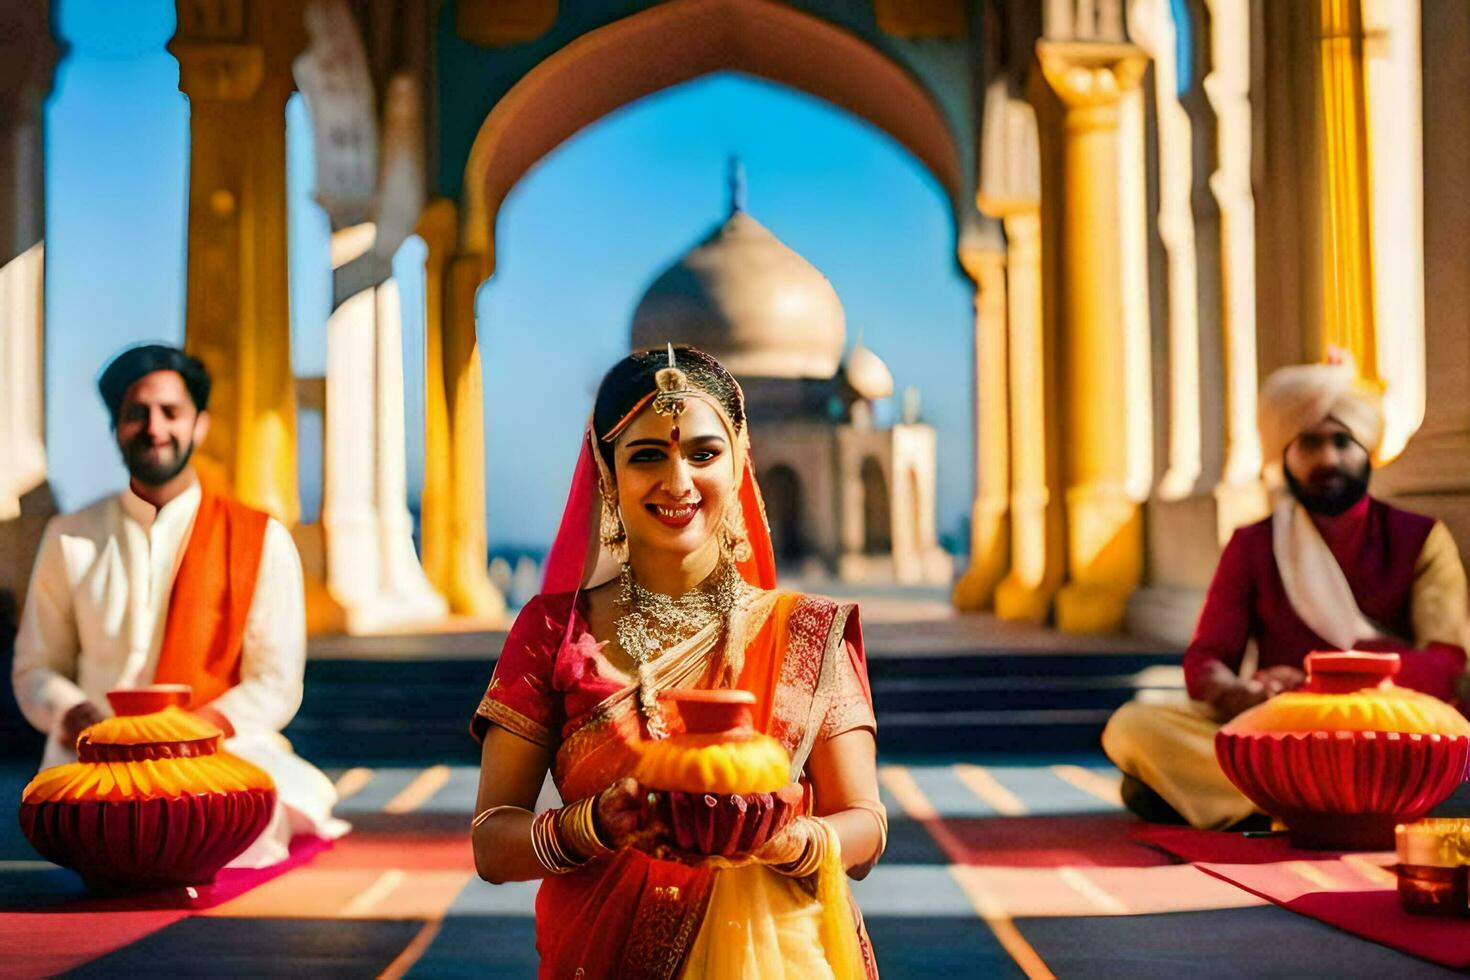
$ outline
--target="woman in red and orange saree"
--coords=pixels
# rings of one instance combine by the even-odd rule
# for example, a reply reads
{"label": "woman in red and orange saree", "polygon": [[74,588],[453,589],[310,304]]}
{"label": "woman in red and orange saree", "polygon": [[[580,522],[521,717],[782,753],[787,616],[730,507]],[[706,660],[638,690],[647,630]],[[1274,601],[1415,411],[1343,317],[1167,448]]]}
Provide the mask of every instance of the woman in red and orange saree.
{"label": "woman in red and orange saree", "polygon": [[[886,819],[877,791],[873,716],[856,609],[822,597],[774,590],[774,563],[759,493],[749,462],[742,393],[718,361],[688,347],[633,355],[614,367],[602,383],[556,543],[548,557],[544,589],[517,617],[471,729],[484,742],[480,795],[471,834],[479,873],[490,882],[543,879],[535,907],[542,977],[874,977],[878,972],[846,879],[867,874],[886,843]],[[792,758],[786,801],[800,799],[802,814],[738,861],[711,861],[675,852],[646,791],[631,779],[642,743],[679,731],[680,719],[661,709],[658,693],[678,688],[737,688],[755,694],[754,727],[780,741]],[[540,815],[531,814],[548,769],[566,806]]]}

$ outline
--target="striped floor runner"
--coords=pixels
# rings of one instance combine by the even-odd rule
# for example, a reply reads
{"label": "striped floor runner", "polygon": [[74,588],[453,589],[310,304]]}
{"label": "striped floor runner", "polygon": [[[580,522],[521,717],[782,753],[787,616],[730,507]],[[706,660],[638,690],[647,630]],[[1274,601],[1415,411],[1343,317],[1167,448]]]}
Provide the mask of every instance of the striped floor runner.
{"label": "striped floor runner", "polygon": [[[1331,970],[1339,975],[1435,975],[1430,966],[1291,914],[1134,839],[1132,820],[1120,809],[1116,772],[1088,759],[1045,765],[884,765],[879,778],[893,827],[886,859],[853,889],[869,924],[884,977],[1075,976],[1260,976]],[[343,799],[338,812],[355,825],[353,833],[310,863],[203,913],[159,918],[156,924],[119,922],[116,948],[100,951],[93,942],[69,960],[55,955],[69,930],[100,927],[64,919],[65,912],[29,913],[27,929],[0,921],[0,976],[22,976],[68,969],[80,976],[177,973],[183,975],[266,975],[309,972],[348,976],[534,976],[533,884],[491,886],[475,878],[464,831],[475,797],[477,771],[467,767],[432,766],[425,768],[351,769],[334,774]],[[62,874],[36,860],[14,836],[1,838],[0,891],[9,905]],[[557,802],[548,784],[542,803]]]}

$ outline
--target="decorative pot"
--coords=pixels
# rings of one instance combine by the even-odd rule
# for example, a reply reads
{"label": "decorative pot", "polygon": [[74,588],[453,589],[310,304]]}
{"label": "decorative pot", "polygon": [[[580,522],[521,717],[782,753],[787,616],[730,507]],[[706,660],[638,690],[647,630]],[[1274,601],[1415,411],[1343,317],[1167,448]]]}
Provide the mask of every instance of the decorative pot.
{"label": "decorative pot", "polygon": [[115,715],[84,730],[77,740],[78,761],[44,770],[25,789],[19,814],[22,830],[39,853],[55,863],[75,869],[94,890],[110,891],[210,883],[220,868],[242,852],[264,830],[273,813],[277,792],[267,772],[221,749],[222,731],[183,708],[191,697],[188,685],[158,685],[107,693]]}
{"label": "decorative pot", "polygon": [[1394,825],[1418,819],[1456,790],[1470,769],[1470,724],[1455,708],[1430,696],[1391,683],[1401,664],[1397,653],[1311,653],[1306,659],[1307,679],[1301,688],[1275,697],[1239,715],[1216,734],[1216,754],[1227,777],[1262,810],[1285,821],[1296,847],[1334,850],[1388,850],[1394,846]]}
{"label": "decorative pot", "polygon": [[635,776],[642,786],[658,792],[660,814],[673,833],[677,846],[686,852],[732,857],[754,851],[797,815],[804,796],[799,786],[790,784],[790,757],[778,740],[754,730],[750,714],[756,696],[744,690],[687,690],[662,691],[661,700],[674,708],[683,730],[663,739],[642,744]]}

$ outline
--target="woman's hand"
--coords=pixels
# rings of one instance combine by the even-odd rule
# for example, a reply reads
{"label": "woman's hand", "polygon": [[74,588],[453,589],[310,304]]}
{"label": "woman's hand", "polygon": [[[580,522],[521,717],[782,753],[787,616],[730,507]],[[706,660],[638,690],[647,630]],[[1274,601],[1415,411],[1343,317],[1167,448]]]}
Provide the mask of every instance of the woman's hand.
{"label": "woman's hand", "polygon": [[633,777],[625,777],[614,782],[599,794],[594,809],[594,819],[599,840],[615,851],[629,845],[646,851],[663,836],[662,829],[648,800],[648,794]]}
{"label": "woman's hand", "polygon": [[811,844],[813,832],[817,825],[813,819],[799,817],[791,822],[752,853],[751,857],[758,862],[767,865],[792,865],[804,855]]}

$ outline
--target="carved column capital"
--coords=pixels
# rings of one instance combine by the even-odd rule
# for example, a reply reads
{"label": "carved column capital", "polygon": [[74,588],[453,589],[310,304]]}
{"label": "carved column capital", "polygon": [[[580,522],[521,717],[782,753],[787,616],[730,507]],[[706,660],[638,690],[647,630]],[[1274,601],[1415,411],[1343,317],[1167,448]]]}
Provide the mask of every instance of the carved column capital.
{"label": "carved column capital", "polygon": [[986,245],[962,245],[957,248],[957,256],[961,266],[972,281],[979,285],[984,286],[990,276],[1004,269],[1006,261],[1005,247],[998,245]]}
{"label": "carved column capital", "polygon": [[1115,126],[1117,122],[1117,107],[1124,93],[1139,86],[1149,59],[1142,48],[1129,44],[1041,40],[1037,44],[1037,56],[1044,77],[1068,110],[1084,110],[1084,112],[1069,111],[1067,115],[1069,126],[1079,122],[1100,126]]}

